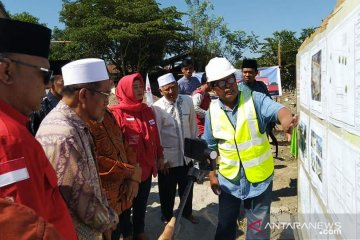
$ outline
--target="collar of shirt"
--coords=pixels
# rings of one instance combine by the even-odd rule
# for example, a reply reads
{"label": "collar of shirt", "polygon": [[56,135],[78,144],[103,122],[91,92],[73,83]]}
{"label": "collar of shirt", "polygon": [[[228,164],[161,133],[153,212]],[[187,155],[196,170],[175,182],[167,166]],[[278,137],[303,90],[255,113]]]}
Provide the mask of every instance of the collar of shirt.
{"label": "collar of shirt", "polygon": [[50,90],[47,95],[47,99],[48,99],[52,106],[53,107],[54,107],[59,103],[60,99],[59,99],[54,95],[50,92],[52,91]]}
{"label": "collar of shirt", "polygon": [[165,105],[168,107],[175,105],[176,107],[175,103],[176,104],[179,98],[179,96],[178,94],[176,101],[174,102],[169,101],[165,96],[163,96],[164,104]]}
{"label": "collar of shirt", "polygon": [[56,107],[60,111],[64,114],[64,116],[70,120],[74,126],[83,129],[88,129],[88,125],[77,115],[77,113],[61,100]]}
{"label": "collar of shirt", "polygon": [[183,77],[178,80],[182,79],[188,81],[194,81],[194,80],[198,81],[198,78],[193,76],[190,76],[190,78],[186,78],[184,75]]}
{"label": "collar of shirt", "polygon": [[22,125],[26,126],[27,122],[29,121],[29,117],[19,112],[14,108],[10,105],[6,103],[0,99],[0,112],[5,112],[3,113],[9,116]]}
{"label": "collar of shirt", "polygon": [[220,108],[224,110],[225,111],[230,112],[237,111],[238,106],[239,102],[239,99],[240,93],[239,93],[236,98],[236,103],[233,109],[230,108],[224,105],[222,101],[219,99]]}

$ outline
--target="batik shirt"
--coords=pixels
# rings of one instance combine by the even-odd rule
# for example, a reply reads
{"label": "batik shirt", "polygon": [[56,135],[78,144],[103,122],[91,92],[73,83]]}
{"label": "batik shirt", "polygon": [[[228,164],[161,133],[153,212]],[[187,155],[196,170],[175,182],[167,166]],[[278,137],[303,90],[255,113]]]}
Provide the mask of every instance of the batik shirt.
{"label": "batik shirt", "polygon": [[79,239],[95,239],[110,227],[118,221],[117,214],[111,209],[105,196],[102,191],[95,158],[94,150],[94,144],[87,125],[78,116],[73,110],[61,100],[58,105],[45,117],[36,135],[37,140],[39,141],[57,174],[60,190],[70,210]]}

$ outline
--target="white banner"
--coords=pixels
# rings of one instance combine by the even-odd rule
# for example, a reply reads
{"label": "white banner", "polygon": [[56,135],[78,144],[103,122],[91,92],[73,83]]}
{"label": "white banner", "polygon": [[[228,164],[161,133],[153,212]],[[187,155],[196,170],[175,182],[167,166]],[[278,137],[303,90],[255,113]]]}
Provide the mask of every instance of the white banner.
{"label": "white banner", "polygon": [[[267,87],[269,92],[271,96],[282,96],[282,93],[281,78],[279,66],[272,66],[270,67],[264,67],[258,68],[258,75],[256,76],[256,80],[259,81],[263,81]],[[236,78],[239,83],[243,82],[242,81],[242,74],[241,70],[237,70],[235,73]]]}

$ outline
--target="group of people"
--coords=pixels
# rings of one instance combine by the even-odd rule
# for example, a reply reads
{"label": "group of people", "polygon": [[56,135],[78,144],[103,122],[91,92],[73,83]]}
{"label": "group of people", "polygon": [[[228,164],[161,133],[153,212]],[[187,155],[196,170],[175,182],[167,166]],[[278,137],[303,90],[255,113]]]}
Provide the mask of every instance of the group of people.
{"label": "group of people", "polygon": [[[244,87],[240,92],[234,74],[236,70],[227,59],[217,57],[210,60],[201,81],[193,77],[194,63],[186,59],[181,66],[184,77],[177,82],[171,72],[157,78],[162,97],[150,107],[143,102],[144,92],[144,82],[141,74],[136,73],[122,77],[116,87],[117,105],[108,105],[113,83],[109,76],[103,59],[89,58],[72,61],[59,61],[48,64],[51,30],[39,25],[6,19],[0,20],[0,207],[4,210],[4,221],[0,215],[0,231],[6,239],[29,239],[33,237],[53,239],[120,239],[148,239],[145,230],[145,214],[153,176],[158,176],[162,223],[169,223],[174,214],[174,202],[177,190],[182,200],[188,180],[187,175],[189,168],[193,166],[193,161],[184,155],[184,138],[203,138],[210,148],[219,152],[218,171],[212,171],[209,175],[212,191],[219,196],[219,220],[215,239],[235,239],[237,218],[243,200],[249,222],[261,219],[262,230],[269,218],[274,165],[271,150],[265,131],[270,122],[280,122],[285,132],[290,132],[297,122],[288,109],[263,94]],[[192,213],[192,188],[184,206],[183,217],[195,225],[200,221]],[[247,238],[269,238],[269,232],[265,229],[260,233],[248,228]],[[41,223],[45,231],[34,231],[31,227],[34,222]],[[218,100],[211,100],[209,94],[211,89],[217,94]],[[47,97],[43,99],[46,88],[50,88]],[[24,217],[10,218],[16,214]],[[9,218],[12,226],[5,224]],[[161,239],[172,238],[163,235]]]}

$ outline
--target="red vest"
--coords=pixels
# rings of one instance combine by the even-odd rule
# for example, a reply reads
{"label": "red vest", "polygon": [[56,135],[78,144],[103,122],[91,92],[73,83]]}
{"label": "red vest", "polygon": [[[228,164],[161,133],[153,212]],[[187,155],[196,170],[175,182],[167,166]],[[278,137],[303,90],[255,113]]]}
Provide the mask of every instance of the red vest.
{"label": "red vest", "polygon": [[[122,130],[125,137],[130,147],[136,150],[137,157],[137,161],[142,169],[142,176],[141,180],[144,181],[149,178],[152,173],[155,177],[157,174],[157,166],[155,166],[155,163],[158,158],[163,157],[163,150],[161,146],[155,119],[155,115],[151,108],[147,108],[140,112],[129,112],[122,110],[118,108],[110,108],[115,118],[115,119]],[[144,125],[140,125],[138,120],[147,124],[149,131],[148,131],[142,126]],[[146,134],[153,135],[148,137],[151,139],[146,142],[145,137]]]}

